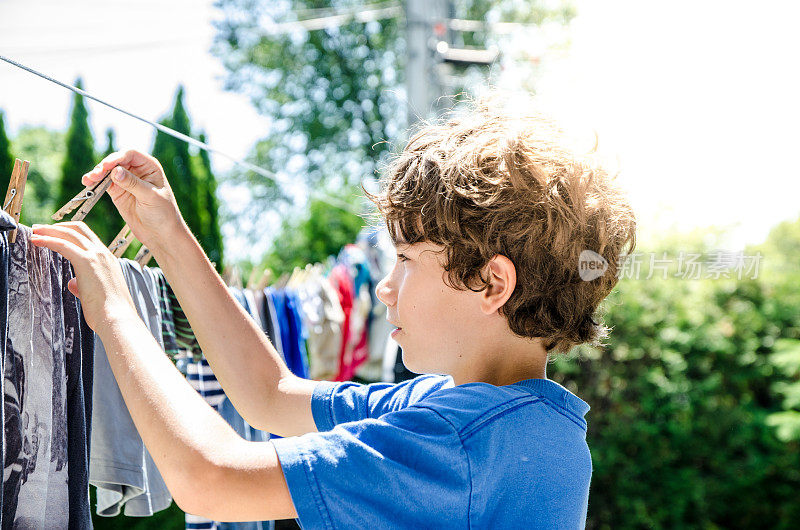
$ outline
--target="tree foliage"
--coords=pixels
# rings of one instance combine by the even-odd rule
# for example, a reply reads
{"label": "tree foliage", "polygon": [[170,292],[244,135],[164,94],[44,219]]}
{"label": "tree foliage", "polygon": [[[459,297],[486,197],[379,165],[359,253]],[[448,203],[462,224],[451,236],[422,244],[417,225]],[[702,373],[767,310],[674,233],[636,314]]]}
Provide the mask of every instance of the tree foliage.
{"label": "tree foliage", "polygon": [[106,132],[106,148],[102,155],[102,159],[109,155],[117,151],[115,144],[115,134],[113,128],[108,128]]}
{"label": "tree foliage", "polygon": [[[330,256],[336,256],[344,245],[355,242],[358,234],[366,223],[361,217],[317,199],[311,199],[307,215],[295,220],[287,220],[283,223],[275,244],[264,260],[263,266],[270,269],[277,275],[290,272],[296,267],[303,267],[307,264],[323,262]],[[347,201],[347,194],[342,194],[341,200]]]}
{"label": "tree foliage", "polygon": [[[594,463],[587,528],[792,528],[800,513],[796,492],[800,486],[800,444],[772,426],[775,413],[785,413],[788,405],[798,406],[796,391],[788,401],[779,391],[798,382],[798,287],[778,292],[763,279],[715,279],[692,280],[655,276],[648,280],[625,279],[604,303],[607,310],[606,321],[613,329],[606,349],[578,348],[569,356],[555,359],[552,377],[574,391],[590,404],[588,441]],[[776,361],[776,355],[784,355],[786,371]]]}
{"label": "tree foliage", "polygon": [[22,126],[12,141],[13,151],[16,157],[30,162],[21,217],[21,222],[27,225],[37,223],[52,224],[51,215],[62,205],[57,203],[56,195],[65,153],[65,133],[49,130],[43,127]]}
{"label": "tree foliage", "polygon": [[[227,71],[225,85],[227,89],[248,95],[257,111],[273,119],[273,124],[251,154],[250,161],[320,190],[340,190],[375,177],[386,157],[403,138],[407,115],[404,81],[406,20],[402,16],[363,23],[352,20],[340,26],[313,31],[274,35],[265,30],[270,24],[323,16],[326,10],[351,11],[366,7],[368,3],[352,0],[275,2],[247,0],[217,0],[216,5],[221,14],[213,51],[222,61]],[[570,5],[554,7],[540,1],[520,3],[510,0],[461,0],[455,3],[456,15],[481,20],[491,18],[536,23],[568,21],[574,14]],[[233,181],[250,185],[253,190],[254,213],[277,207],[282,192],[274,184],[251,172],[235,172]],[[466,33],[466,43],[473,45],[487,44],[492,38],[488,31]],[[248,219],[246,224],[259,225],[257,219]]]}

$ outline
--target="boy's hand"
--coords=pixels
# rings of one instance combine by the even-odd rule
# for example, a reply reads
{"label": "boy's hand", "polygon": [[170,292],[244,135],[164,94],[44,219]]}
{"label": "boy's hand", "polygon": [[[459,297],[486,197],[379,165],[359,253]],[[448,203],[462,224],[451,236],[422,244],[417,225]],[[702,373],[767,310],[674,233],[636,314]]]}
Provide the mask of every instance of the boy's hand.
{"label": "boy's hand", "polygon": [[116,321],[131,317],[138,318],[136,311],[118,261],[84,222],[67,222],[51,225],[33,225],[32,245],[51,249],[70,261],[75,271],[75,277],[68,284],[68,290],[80,299],[84,315],[89,326],[98,333],[106,326]]}
{"label": "boy's hand", "polygon": [[160,163],[153,157],[134,150],[110,154],[93,169],[82,177],[83,186],[93,185],[102,180],[110,170],[113,184],[108,188],[108,192],[121,215],[131,229],[135,237],[151,250],[163,247],[172,240],[185,224],[182,218],[171,189]]}

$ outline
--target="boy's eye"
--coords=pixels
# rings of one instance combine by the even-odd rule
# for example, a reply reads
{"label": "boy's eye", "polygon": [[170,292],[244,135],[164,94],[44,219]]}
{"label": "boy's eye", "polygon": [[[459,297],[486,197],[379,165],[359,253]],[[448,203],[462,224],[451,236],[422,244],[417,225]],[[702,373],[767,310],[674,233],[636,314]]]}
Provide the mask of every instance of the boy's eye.
{"label": "boy's eye", "polygon": [[410,258],[408,258],[403,254],[397,254],[398,259],[402,262],[406,261]]}

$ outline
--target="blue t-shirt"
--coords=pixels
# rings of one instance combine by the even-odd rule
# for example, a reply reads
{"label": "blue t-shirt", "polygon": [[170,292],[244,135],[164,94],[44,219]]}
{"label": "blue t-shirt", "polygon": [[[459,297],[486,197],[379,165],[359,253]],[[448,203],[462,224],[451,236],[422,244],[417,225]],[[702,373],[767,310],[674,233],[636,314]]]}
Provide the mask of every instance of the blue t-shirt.
{"label": "blue t-shirt", "polygon": [[426,375],[398,384],[317,383],[312,400],[313,417],[320,432],[273,440],[302,528],[348,529],[353,528],[584,528],[586,518],[592,463],[585,437],[587,404],[560,385],[547,379],[532,379],[501,387],[479,382],[453,386],[452,377]]}

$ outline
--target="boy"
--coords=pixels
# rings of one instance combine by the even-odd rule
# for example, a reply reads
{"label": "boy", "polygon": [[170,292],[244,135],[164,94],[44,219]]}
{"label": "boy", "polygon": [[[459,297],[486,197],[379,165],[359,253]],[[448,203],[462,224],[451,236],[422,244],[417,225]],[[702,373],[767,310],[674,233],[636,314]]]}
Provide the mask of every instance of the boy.
{"label": "boy", "polygon": [[[180,508],[223,522],[298,517],[304,528],[581,528],[585,525],[591,470],[590,452],[585,440],[587,403],[546,377],[547,357],[582,343],[598,343],[608,330],[593,320],[595,310],[617,281],[616,274],[624,248],[634,249],[635,220],[630,206],[607,174],[558,146],[558,131],[539,118],[488,99],[467,113],[421,129],[387,168],[381,193],[373,197],[397,247],[397,264],[376,289],[410,370],[427,374],[399,385],[314,382],[293,377],[259,328],[235,302],[184,223],[158,161],[135,151],[110,155],[82,179],[93,184],[114,167],[110,196],[135,235],[153,252],[175,292],[214,371],[237,410],[254,426],[285,437],[264,444],[242,441],[204,402],[160,351],[133,308],[118,263],[82,222],[35,227],[35,243],[62,253],[75,267],[77,283],[69,288],[80,296],[87,321],[101,338],[134,421]],[[585,282],[579,274],[579,255],[588,249],[605,258],[609,268],[599,277]]]}

